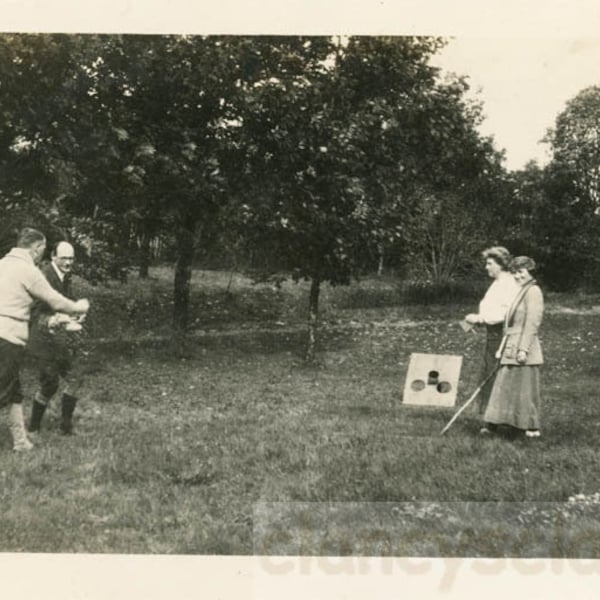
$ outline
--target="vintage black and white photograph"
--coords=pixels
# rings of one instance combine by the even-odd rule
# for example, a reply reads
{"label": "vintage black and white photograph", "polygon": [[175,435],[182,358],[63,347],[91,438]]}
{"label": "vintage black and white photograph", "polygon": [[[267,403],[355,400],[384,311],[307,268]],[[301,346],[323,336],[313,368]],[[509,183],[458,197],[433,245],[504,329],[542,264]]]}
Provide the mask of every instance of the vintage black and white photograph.
{"label": "vintage black and white photograph", "polygon": [[[501,37],[427,34],[89,33],[3,31],[0,42],[0,553],[21,554],[261,557],[265,574],[325,569],[319,558],[582,559],[592,566],[600,556],[599,387],[600,374],[600,37]],[[360,573],[361,563],[353,561],[339,564]]]}

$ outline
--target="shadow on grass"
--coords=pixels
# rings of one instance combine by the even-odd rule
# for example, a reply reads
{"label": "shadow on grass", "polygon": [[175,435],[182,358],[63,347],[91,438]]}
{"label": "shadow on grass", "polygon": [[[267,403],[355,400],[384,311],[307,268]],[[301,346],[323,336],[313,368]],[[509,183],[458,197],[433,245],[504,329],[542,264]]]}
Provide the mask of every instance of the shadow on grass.
{"label": "shadow on grass", "polygon": [[[295,330],[254,330],[230,332],[226,331],[186,337],[183,341],[168,337],[143,337],[131,340],[117,338],[94,343],[91,351],[96,359],[120,357],[133,359],[142,353],[162,357],[166,362],[183,358],[192,359],[201,359],[208,353],[220,353],[230,357],[266,354],[290,353],[300,359],[304,358],[307,345],[307,334],[303,327]],[[317,354],[331,350],[339,351],[352,347],[354,343],[350,335],[339,330],[322,335],[317,345]]]}

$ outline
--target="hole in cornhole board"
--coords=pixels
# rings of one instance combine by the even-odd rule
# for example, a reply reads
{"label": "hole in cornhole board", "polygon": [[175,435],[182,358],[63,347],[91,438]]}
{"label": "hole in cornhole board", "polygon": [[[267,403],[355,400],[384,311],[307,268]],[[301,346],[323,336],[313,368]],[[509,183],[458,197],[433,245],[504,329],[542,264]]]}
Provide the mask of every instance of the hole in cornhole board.
{"label": "hole in cornhole board", "polygon": [[411,384],[411,388],[415,391],[420,391],[424,389],[425,389],[426,385],[425,381],[418,379],[414,380]]}
{"label": "hole in cornhole board", "polygon": [[437,385],[439,376],[439,372],[434,370],[433,370],[428,373],[427,385]]}
{"label": "hole in cornhole board", "polygon": [[454,407],[456,400],[460,371],[462,364],[462,357],[453,355],[443,355],[412,353],[407,371],[402,403],[407,405],[424,406]]}

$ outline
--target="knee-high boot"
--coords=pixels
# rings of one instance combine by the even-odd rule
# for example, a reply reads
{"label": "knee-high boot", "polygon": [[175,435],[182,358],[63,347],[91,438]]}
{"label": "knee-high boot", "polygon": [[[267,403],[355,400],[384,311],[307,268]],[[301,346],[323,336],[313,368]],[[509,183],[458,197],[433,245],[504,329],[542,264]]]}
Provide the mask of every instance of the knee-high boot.
{"label": "knee-high boot", "polygon": [[39,432],[42,420],[48,404],[51,399],[46,397],[40,392],[37,392],[33,402],[28,428],[28,432]]}
{"label": "knee-high boot", "polygon": [[73,433],[73,415],[77,401],[76,397],[66,393],[64,393],[62,398],[60,431],[64,435],[69,435]]}
{"label": "knee-high boot", "polygon": [[33,444],[29,440],[26,434],[23,413],[22,404],[16,404],[14,403],[10,405],[9,414],[9,427],[13,441],[13,450],[19,452],[30,450],[33,448]]}

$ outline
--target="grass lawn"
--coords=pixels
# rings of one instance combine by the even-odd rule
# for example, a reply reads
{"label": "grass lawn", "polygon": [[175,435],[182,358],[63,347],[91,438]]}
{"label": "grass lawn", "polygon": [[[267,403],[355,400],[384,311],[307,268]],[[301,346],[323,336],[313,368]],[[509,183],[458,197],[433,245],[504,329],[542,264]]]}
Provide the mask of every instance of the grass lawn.
{"label": "grass lawn", "polygon": [[[94,304],[88,327],[87,355],[81,363],[87,379],[76,414],[76,437],[58,435],[58,402],[51,405],[36,450],[25,455],[11,453],[7,425],[0,427],[0,551],[249,555],[253,553],[368,554],[451,556],[528,556],[600,558],[600,472],[597,461],[600,426],[599,368],[600,312],[595,309],[596,297],[548,296],[542,341],[547,363],[543,371],[543,436],[538,440],[513,439],[508,434],[482,440],[477,416],[467,411],[443,438],[439,433],[455,409],[409,407],[401,404],[404,377],[411,352],[464,355],[458,401],[465,400],[477,384],[484,335],[464,334],[455,322],[477,304],[401,305],[395,281],[368,280],[348,288],[323,288],[319,365],[304,366],[306,284],[287,284],[279,290],[234,277],[227,294],[228,273],[195,272],[191,342],[185,357],[177,356],[169,342],[171,272],[156,268],[151,280],[86,290]],[[28,399],[32,397],[36,375],[29,366],[22,377]]]}

